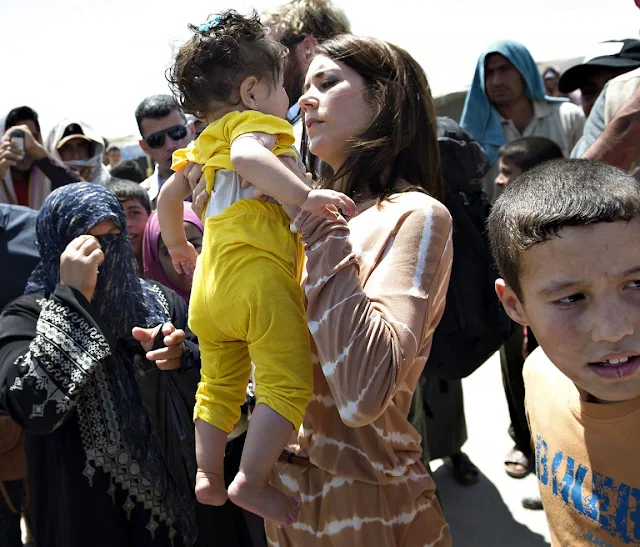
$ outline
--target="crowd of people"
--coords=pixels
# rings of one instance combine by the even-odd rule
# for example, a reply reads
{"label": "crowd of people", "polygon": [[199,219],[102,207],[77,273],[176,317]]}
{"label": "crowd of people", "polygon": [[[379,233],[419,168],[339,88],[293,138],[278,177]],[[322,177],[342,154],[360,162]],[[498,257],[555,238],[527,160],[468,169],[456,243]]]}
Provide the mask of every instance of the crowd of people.
{"label": "crowd of people", "polygon": [[141,147],[156,167],[147,174],[82,120],[67,117],[43,136],[37,112],[27,105],[9,111],[0,143],[0,395],[0,544],[15,547],[27,542],[38,547],[130,546],[451,546],[452,538],[430,469],[431,460],[445,459],[456,482],[472,488],[481,473],[462,448],[467,438],[461,381],[498,350],[514,445],[504,458],[504,471],[515,480],[536,473],[541,496],[522,500],[526,508],[546,510],[553,545],[640,545],[640,474],[632,453],[640,414],[639,284],[640,236],[640,39],[615,40],[599,44],[599,52],[564,72],[554,66],[539,68],[525,45],[502,39],[480,52],[459,122],[438,116],[426,74],[409,52],[382,40],[353,35],[346,15],[328,0],[292,0],[258,16],[224,11],[191,28],[192,37],[179,49],[167,77],[171,92],[143,98],[135,112]]}

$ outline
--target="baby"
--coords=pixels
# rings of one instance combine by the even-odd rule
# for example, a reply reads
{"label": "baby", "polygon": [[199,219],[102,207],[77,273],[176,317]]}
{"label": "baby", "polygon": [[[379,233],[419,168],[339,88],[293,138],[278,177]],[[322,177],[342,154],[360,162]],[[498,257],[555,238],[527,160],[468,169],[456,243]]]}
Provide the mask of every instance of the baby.
{"label": "baby", "polygon": [[[297,519],[300,500],[289,498],[269,485],[268,477],[293,429],[300,426],[313,389],[309,338],[299,281],[304,253],[297,236],[289,231],[289,218],[279,203],[255,199],[255,190],[282,203],[334,219],[338,208],[352,215],[356,205],[345,195],[329,190],[310,190],[302,174],[288,169],[278,157],[297,158],[292,127],[284,118],[290,104],[283,86],[283,63],[288,50],[270,37],[256,15],[246,18],[230,10],[193,30],[195,35],[179,49],[169,78],[184,110],[210,123],[194,143],[174,154],[174,175],[162,187],[158,201],[158,214],[163,238],[177,271],[190,274],[195,270],[188,325],[199,339],[203,367],[195,405],[197,476],[195,493],[200,502],[221,506],[227,499],[223,475],[223,461],[227,436],[238,419],[253,361],[255,368],[257,405],[253,413],[238,473],[229,487],[228,496],[234,503],[265,518],[288,524]],[[191,193],[182,169],[189,161],[202,164],[211,197],[204,215],[205,230],[202,253],[196,269],[197,253],[185,237],[182,220],[182,201]],[[240,183],[250,181],[255,188]]]}

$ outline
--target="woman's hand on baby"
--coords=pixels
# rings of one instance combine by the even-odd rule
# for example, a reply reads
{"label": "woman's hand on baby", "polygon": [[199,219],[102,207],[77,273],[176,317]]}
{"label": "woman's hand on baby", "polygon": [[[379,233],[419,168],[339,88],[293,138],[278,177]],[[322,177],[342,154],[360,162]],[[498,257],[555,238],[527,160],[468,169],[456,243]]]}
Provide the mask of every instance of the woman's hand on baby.
{"label": "woman's hand on baby", "polygon": [[192,209],[197,216],[201,219],[210,195],[206,192],[206,179],[203,175],[203,165],[192,162],[188,162],[182,171],[187,180],[192,192]]}
{"label": "woman's hand on baby", "polygon": [[353,216],[356,211],[355,203],[346,195],[336,191],[327,189],[316,189],[310,191],[305,201],[300,205],[300,209],[317,215],[330,220],[336,220],[339,216],[340,211],[346,216]]}
{"label": "woman's hand on baby", "polygon": [[[181,359],[184,349],[183,343],[186,339],[186,335],[183,329],[176,329],[172,323],[165,323],[152,328],[133,327],[132,333],[133,337],[138,340],[146,354],[146,359],[155,363],[158,368],[162,370],[175,370],[181,367]],[[162,342],[164,346],[157,349],[153,349],[154,343],[161,330],[163,337]]]}
{"label": "woman's hand on baby", "polygon": [[168,251],[175,269],[179,274],[192,275],[195,269],[198,254],[194,246],[190,242],[185,240],[185,242],[179,245],[166,248]]}

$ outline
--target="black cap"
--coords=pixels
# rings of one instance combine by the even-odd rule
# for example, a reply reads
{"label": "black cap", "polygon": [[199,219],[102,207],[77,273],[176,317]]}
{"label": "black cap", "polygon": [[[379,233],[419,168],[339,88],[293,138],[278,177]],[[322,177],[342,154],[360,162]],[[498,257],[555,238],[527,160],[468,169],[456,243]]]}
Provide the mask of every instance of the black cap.
{"label": "black cap", "polygon": [[63,138],[72,135],[84,135],[84,134],[80,125],[76,123],[70,123],[66,128],[61,138]]}
{"label": "black cap", "polygon": [[563,93],[569,93],[583,86],[591,75],[597,72],[602,68],[625,69],[631,70],[640,67],[640,40],[626,39],[625,40],[609,41],[599,43],[594,54],[586,56],[582,64],[574,66],[564,72],[558,83],[558,89]]}
{"label": "black cap", "polygon": [[62,136],[56,146],[57,150],[61,148],[69,141],[74,138],[81,138],[91,143],[92,139],[84,135],[84,133],[80,125],[76,123],[70,123],[65,129]]}

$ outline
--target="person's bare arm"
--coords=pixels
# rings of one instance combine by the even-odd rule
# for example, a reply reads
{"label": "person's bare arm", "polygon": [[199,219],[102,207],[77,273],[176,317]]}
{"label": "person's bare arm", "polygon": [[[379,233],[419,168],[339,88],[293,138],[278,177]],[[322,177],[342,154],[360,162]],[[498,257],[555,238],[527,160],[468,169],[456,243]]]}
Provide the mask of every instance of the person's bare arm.
{"label": "person's bare arm", "polygon": [[261,194],[272,197],[282,204],[292,205],[326,218],[337,218],[336,208],[342,211],[347,215],[355,214],[355,205],[352,200],[345,195],[332,190],[314,190],[310,189],[306,180],[302,173],[296,174],[291,170],[270,151],[275,141],[273,136],[260,133],[247,133],[235,139],[231,146],[231,161],[235,169],[242,178],[251,182]]}
{"label": "person's bare arm", "polygon": [[602,133],[583,155],[582,158],[594,160],[609,164],[624,170],[629,170],[640,151],[640,86],[634,93],[620,108],[616,114],[606,126]]}
{"label": "person's bare arm", "polygon": [[241,177],[252,182],[261,192],[281,202],[299,206],[303,204],[309,193],[310,189],[304,180],[289,170],[271,151],[275,143],[275,136],[259,133],[247,133],[235,139],[231,146],[231,161],[235,169]]}
{"label": "person's bare arm", "polygon": [[[210,197],[206,189],[206,179],[203,174],[203,166],[189,161],[183,170],[192,191],[192,209],[197,216],[201,219],[206,208],[209,197]],[[281,155],[277,158],[295,173],[303,174],[301,170],[297,166],[297,162],[291,157],[287,155]],[[268,197],[256,190],[256,199],[264,200]],[[244,189],[252,184],[249,180],[242,179],[241,184]],[[311,189],[312,185],[312,181],[309,176],[311,174],[304,174],[307,180],[307,184]],[[289,206],[297,211],[300,209],[294,206]]]}
{"label": "person's bare arm", "polygon": [[174,267],[178,273],[193,274],[197,257],[197,252],[192,244],[188,242],[184,231],[183,218],[183,201],[190,195],[191,190],[187,180],[181,170],[171,176],[162,186],[159,194],[157,212],[163,241],[171,257]]}

